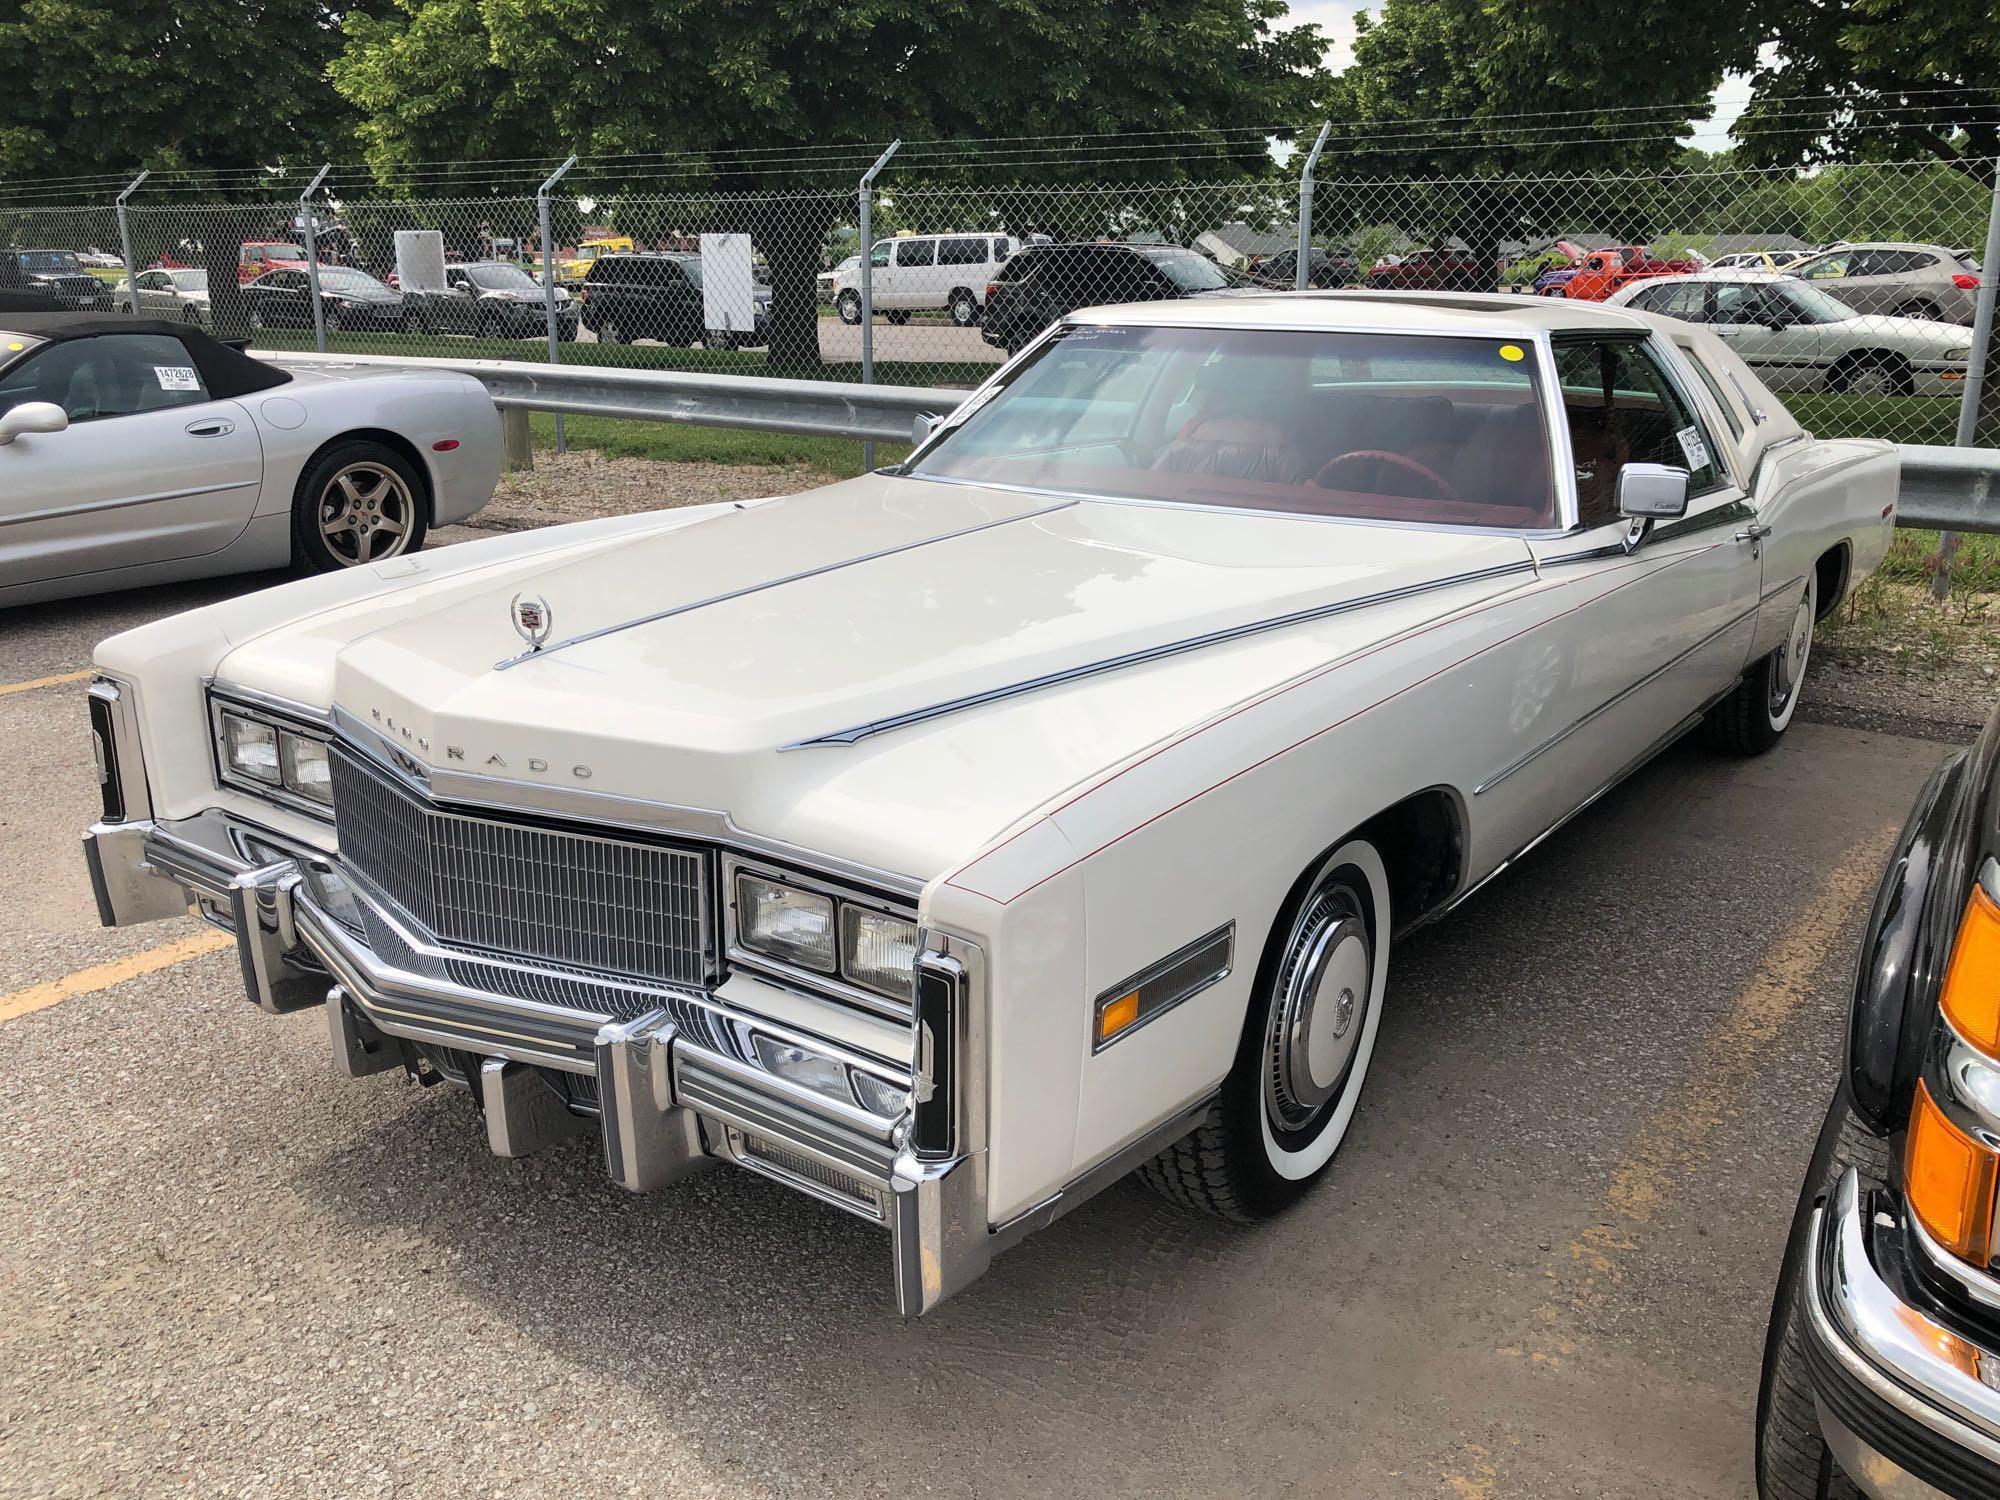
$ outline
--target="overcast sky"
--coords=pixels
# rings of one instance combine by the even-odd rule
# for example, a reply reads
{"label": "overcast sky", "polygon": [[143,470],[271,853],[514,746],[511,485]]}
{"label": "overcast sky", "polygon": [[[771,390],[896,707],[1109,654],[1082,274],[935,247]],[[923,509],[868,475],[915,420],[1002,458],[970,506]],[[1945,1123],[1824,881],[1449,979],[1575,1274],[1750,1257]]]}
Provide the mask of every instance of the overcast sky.
{"label": "overcast sky", "polygon": [[[1328,63],[1337,72],[1351,61],[1355,27],[1355,12],[1366,9],[1379,15],[1380,0],[1290,0],[1289,9],[1296,21],[1317,24],[1330,40]],[[1727,146],[1726,133],[1747,104],[1750,82],[1745,75],[1729,75],[1715,94],[1716,112],[1713,119],[1703,124],[1694,143],[1712,151]]]}

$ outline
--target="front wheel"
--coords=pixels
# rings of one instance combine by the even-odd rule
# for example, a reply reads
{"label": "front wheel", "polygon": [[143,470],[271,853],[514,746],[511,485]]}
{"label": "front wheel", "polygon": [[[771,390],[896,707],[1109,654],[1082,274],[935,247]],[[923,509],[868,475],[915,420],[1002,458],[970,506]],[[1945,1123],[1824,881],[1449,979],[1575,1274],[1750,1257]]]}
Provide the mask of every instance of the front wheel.
{"label": "front wheel", "polygon": [[861,301],[858,293],[851,291],[841,292],[836,300],[836,306],[842,322],[848,325],[859,325],[861,321]]}
{"label": "front wheel", "polygon": [[1862,1493],[1840,1468],[1827,1447],[1817,1417],[1815,1392],[1805,1358],[1804,1257],[1810,1253],[1809,1233],[1813,1209],[1851,1167],[1875,1181],[1888,1180],[1889,1142],[1872,1134],[1854,1114],[1843,1090],[1834,1102],[1815,1151],[1787,1245],[1767,1333],[1755,1428],[1756,1483],[1760,1500],[1861,1500]]}
{"label": "front wheel", "polygon": [[1349,839],[1324,859],[1282,915],[1259,968],[1237,1054],[1219,1099],[1202,1125],[1140,1169],[1143,1181],[1181,1205],[1236,1222],[1251,1222],[1280,1212],[1302,1197],[1330,1164],[1349,1128],[1372,1058],[1385,988],[1391,915],[1386,871],[1377,849],[1364,839]]}
{"label": "front wheel", "polygon": [[1732,693],[1710,710],[1704,725],[1708,740],[1714,747],[1739,754],[1761,754],[1777,744],[1797,710],[1810,653],[1817,612],[1817,571],[1808,574],[1802,595],[1795,607],[1784,640],[1774,651],[1752,666]]}
{"label": "front wheel", "polygon": [[404,555],[420,550],[428,527],[424,485],[407,459],[382,443],[359,439],[335,443],[311,466],[298,484],[293,509],[295,558],[305,572],[330,572]]}

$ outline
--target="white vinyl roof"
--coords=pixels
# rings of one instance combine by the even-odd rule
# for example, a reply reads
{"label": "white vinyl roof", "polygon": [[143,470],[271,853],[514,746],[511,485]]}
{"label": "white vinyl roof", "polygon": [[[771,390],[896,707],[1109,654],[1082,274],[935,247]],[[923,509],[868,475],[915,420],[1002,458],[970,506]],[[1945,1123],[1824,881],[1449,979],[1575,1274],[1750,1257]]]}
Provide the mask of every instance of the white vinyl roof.
{"label": "white vinyl roof", "polygon": [[1543,331],[1641,331],[1651,326],[1628,311],[1594,302],[1518,294],[1417,292],[1334,291],[1231,294],[1082,309],[1070,315],[1076,321],[1162,326],[1276,326],[1312,330],[1365,330],[1374,328],[1482,335]]}

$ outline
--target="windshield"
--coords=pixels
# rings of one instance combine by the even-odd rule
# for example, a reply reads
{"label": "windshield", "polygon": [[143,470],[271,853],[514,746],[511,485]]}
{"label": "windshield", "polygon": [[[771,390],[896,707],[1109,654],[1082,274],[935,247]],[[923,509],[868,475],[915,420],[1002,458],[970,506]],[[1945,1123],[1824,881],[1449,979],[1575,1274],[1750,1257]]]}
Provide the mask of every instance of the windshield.
{"label": "windshield", "polygon": [[178,290],[196,292],[206,291],[208,282],[207,272],[203,268],[170,271],[168,276]]}
{"label": "windshield", "polygon": [[19,258],[23,267],[31,272],[46,273],[74,272],[83,270],[80,262],[74,253],[65,251],[41,251],[31,250],[20,252]]}
{"label": "windshield", "polygon": [[905,471],[915,476],[1079,494],[1379,520],[1501,527],[1550,527],[1555,513],[1541,385],[1531,345],[1502,338],[1084,325],[1065,329],[984,398]]}
{"label": "windshield", "polygon": [[478,287],[488,290],[527,292],[540,292],[539,283],[517,267],[502,265],[476,265],[466,268],[466,275]]}
{"label": "windshield", "polygon": [[1815,286],[1800,282],[1776,282],[1769,284],[1768,291],[1781,298],[1796,321],[1802,324],[1828,324],[1847,320],[1858,316],[1855,309],[1831,294]]}
{"label": "windshield", "polygon": [[1177,286],[1187,291],[1201,291],[1227,288],[1232,282],[1218,266],[1199,255],[1189,251],[1173,248],[1162,250],[1141,247],[1141,251]]}
{"label": "windshield", "polygon": [[320,279],[323,286],[344,291],[387,291],[386,286],[367,274],[351,268],[339,267],[321,267]]}

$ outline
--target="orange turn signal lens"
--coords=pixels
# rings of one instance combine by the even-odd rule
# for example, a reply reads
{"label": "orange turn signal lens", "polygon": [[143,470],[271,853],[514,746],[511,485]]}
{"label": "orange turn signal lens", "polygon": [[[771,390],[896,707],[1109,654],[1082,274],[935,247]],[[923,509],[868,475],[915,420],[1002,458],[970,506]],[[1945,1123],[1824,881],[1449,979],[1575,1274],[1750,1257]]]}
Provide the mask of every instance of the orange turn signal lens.
{"label": "orange turn signal lens", "polygon": [[1103,1004],[1098,1011],[1096,1040],[1099,1046],[1135,1023],[1139,1013],[1139,992],[1135,990]]}
{"label": "orange turn signal lens", "polygon": [[1982,1266],[1990,1257],[1996,1178],[2000,1159],[1953,1124],[1938,1107],[1925,1083],[1919,1080],[1908,1132],[1905,1163],[1905,1193],[1912,1210],[1929,1235],[1952,1254]]}
{"label": "orange turn signal lens", "polygon": [[1946,1017],[1965,1042],[1990,1056],[2000,1060],[2000,908],[1981,886],[1975,886],[1964,912],[1947,969],[1940,1002]]}

